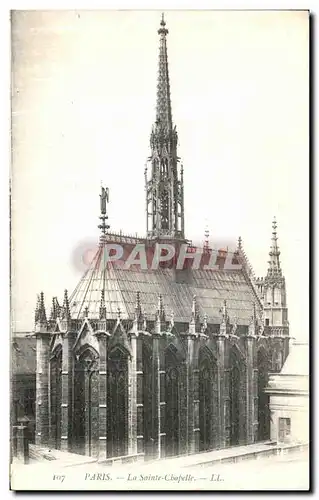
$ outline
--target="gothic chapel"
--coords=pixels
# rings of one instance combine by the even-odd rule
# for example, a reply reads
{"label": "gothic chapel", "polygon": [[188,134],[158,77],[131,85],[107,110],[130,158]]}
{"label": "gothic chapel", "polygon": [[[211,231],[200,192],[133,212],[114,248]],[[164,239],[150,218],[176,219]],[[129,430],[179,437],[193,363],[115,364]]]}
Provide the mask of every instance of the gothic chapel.
{"label": "gothic chapel", "polygon": [[[274,222],[268,271],[265,278],[255,279],[240,238],[233,262],[242,264],[240,269],[226,269],[224,251],[218,251],[217,270],[193,269],[188,265],[179,271],[168,262],[156,269],[142,269],[136,265],[127,270],[103,264],[104,247],[107,242],[116,242],[127,247],[140,243],[151,249],[157,241],[170,242],[177,250],[183,242],[191,246],[184,233],[184,207],[183,170],[177,153],[178,137],[172,118],[167,52],[167,25],[162,17],[159,31],[159,67],[157,93],[156,118],[151,132],[149,165],[145,172],[147,226],[145,239],[115,233],[109,230],[105,206],[106,190],[101,196],[101,235],[97,252],[91,264],[71,295],[65,290],[63,301],[53,298],[50,318],[46,315],[43,292],[39,295],[35,316],[36,356],[36,444],[95,457],[102,461],[108,458],[143,455],[145,460],[194,453],[269,439],[269,415],[268,397],[264,392],[269,372],[279,372],[288,354],[289,330],[288,326],[285,282],[280,265],[276,222]],[[209,257],[211,250],[207,244],[202,255]]]}

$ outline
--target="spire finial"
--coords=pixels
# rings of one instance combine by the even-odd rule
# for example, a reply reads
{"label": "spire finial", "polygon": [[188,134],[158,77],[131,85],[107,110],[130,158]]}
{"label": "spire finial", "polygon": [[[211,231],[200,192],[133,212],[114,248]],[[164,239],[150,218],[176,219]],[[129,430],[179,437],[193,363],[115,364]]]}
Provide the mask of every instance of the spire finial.
{"label": "spire finial", "polygon": [[59,314],[59,307],[57,299],[57,297],[53,297],[52,300],[52,304],[50,318],[51,320],[55,320],[58,318]]}
{"label": "spire finial", "polygon": [[35,322],[36,324],[39,320],[39,314],[40,300],[40,296],[38,293],[37,298],[37,300],[35,310],[35,317],[34,315]]}
{"label": "spire finial", "polygon": [[67,289],[65,289],[64,294],[63,310],[62,317],[64,319],[69,319],[71,318],[69,302],[68,296],[68,292]]}
{"label": "spire finial", "polygon": [[159,293],[157,308],[155,316],[155,333],[161,334],[160,333],[165,330],[165,327],[166,317],[163,302],[161,293],[160,295]]}
{"label": "spire finial", "polygon": [[118,306],[117,311],[117,318],[118,322],[121,322],[121,310]]}
{"label": "spire finial", "polygon": [[225,299],[224,299],[223,303],[223,307],[220,310],[220,311],[222,315],[222,319],[220,325],[220,334],[223,335],[227,335],[229,332],[229,318],[227,308],[227,303]]}
{"label": "spire finial", "polygon": [[42,291],[40,294],[38,305],[38,322],[44,324],[48,323],[47,322],[45,306],[44,299],[44,294]]}
{"label": "spire finial", "polygon": [[105,293],[103,288],[101,291],[101,296],[100,307],[99,316],[101,320],[106,319],[106,314],[105,297]]}
{"label": "spire finial", "polygon": [[238,238],[238,250],[241,250],[242,248],[242,238],[240,235]]}
{"label": "spire finial", "polygon": [[109,188],[101,186],[100,203],[100,214],[99,219],[101,220],[101,224],[98,225],[98,227],[101,231],[101,240],[105,241],[105,235],[107,231],[110,227],[107,223],[108,218],[107,211],[107,205],[109,202]]}
{"label": "spire finial", "polygon": [[165,312],[163,303],[163,299],[161,294],[159,294],[158,299],[158,307],[157,312],[159,316],[162,321],[165,321]]}
{"label": "spire finial", "polygon": [[140,313],[141,311],[140,293],[139,291],[138,291],[137,290],[136,297],[136,304],[135,308],[136,312]]}
{"label": "spire finial", "polygon": [[196,333],[196,326],[197,314],[197,310],[196,295],[194,295],[192,301],[192,305],[191,318],[189,324],[189,333],[193,335],[197,334]]}
{"label": "spire finial", "polygon": [[258,321],[255,302],[253,302],[253,307],[252,314],[249,325],[248,330],[249,335],[253,336],[257,335],[258,331]]}
{"label": "spire finial", "polygon": [[271,246],[270,250],[269,255],[270,258],[268,262],[269,264],[267,275],[270,276],[277,276],[281,274],[281,270],[279,256],[280,258],[280,253],[277,241],[278,241],[277,232],[277,223],[275,215],[272,222],[272,233]]}
{"label": "spire finial", "polygon": [[168,30],[165,28],[166,24],[164,17],[164,13],[162,13],[160,25],[162,27],[158,30],[158,34],[162,35],[164,37],[168,34]]}
{"label": "spire finial", "polygon": [[210,235],[208,226],[206,223],[204,234],[204,251],[207,252],[209,251],[209,237]]}

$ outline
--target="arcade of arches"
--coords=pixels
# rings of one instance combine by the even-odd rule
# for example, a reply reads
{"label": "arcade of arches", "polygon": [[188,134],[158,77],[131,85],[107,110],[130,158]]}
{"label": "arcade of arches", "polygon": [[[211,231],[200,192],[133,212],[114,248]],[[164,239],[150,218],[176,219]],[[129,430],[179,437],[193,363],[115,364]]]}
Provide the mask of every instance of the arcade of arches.
{"label": "arcade of arches", "polygon": [[193,453],[256,442],[269,439],[269,415],[268,398],[264,391],[269,373],[273,370],[269,348],[258,346],[255,338],[246,336],[233,343],[219,335],[208,340],[188,335],[168,338],[154,335],[150,337],[129,337],[125,343],[120,341],[109,345],[109,338],[105,336],[100,337],[97,350],[88,343],[73,351],[71,338],[58,344],[52,352],[48,346],[49,375],[48,380],[48,415],[38,412],[37,425],[41,430],[47,417],[47,441],[50,446],[102,459],[143,453],[146,460]]}

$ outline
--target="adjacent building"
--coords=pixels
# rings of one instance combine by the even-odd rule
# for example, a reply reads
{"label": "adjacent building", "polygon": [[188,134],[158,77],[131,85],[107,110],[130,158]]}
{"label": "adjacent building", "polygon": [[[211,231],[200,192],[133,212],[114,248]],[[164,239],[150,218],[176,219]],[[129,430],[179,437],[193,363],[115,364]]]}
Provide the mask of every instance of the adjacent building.
{"label": "adjacent building", "polygon": [[269,395],[270,400],[269,404],[271,419],[271,439],[279,443],[285,444],[289,443],[294,444],[305,443],[309,443],[309,346],[307,343],[295,342],[291,347],[289,354],[280,373],[271,374],[269,380],[265,393]]}

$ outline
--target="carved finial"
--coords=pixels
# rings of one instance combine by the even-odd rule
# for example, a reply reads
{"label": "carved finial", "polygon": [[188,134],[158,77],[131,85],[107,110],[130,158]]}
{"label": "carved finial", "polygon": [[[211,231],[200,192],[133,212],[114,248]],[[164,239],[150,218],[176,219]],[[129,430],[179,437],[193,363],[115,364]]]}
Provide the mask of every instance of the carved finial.
{"label": "carved finial", "polygon": [[39,318],[39,313],[40,297],[38,293],[37,298],[35,310],[34,319],[35,319],[35,323],[37,323]]}
{"label": "carved finial", "polygon": [[226,299],[224,299],[223,304],[223,306],[221,310],[222,314],[222,321],[227,322],[228,318],[227,306],[227,302]]}
{"label": "carved finial", "polygon": [[62,319],[69,319],[71,318],[70,309],[69,303],[68,294],[67,290],[65,288],[64,295],[64,300],[62,308]]}
{"label": "carved finial", "polygon": [[59,317],[60,309],[57,299],[57,297],[53,297],[52,299],[52,303],[50,316],[50,320],[55,320]]}
{"label": "carved finial", "polygon": [[136,294],[136,302],[135,309],[137,316],[139,316],[141,312],[141,305],[140,298],[140,294],[139,290]]}
{"label": "carved finial", "polygon": [[146,322],[142,311],[140,298],[140,294],[139,290],[136,294],[136,301],[134,317],[133,324],[133,330],[136,334],[140,331],[145,331],[146,329]]}
{"label": "carved finial", "polygon": [[210,236],[208,225],[206,225],[204,233],[204,251],[206,251],[206,253],[209,249],[209,234]]}
{"label": "carved finial", "polygon": [[196,299],[196,295],[194,295],[192,301],[192,305],[191,318],[189,324],[189,333],[194,335],[196,334],[196,330],[198,315],[197,303]]}
{"label": "carved finial", "polygon": [[106,312],[105,297],[105,293],[103,288],[101,291],[101,292],[100,310],[99,311],[99,319],[102,320],[106,319]]}
{"label": "carved finial", "polygon": [[277,224],[276,217],[274,216],[272,224],[274,233],[276,234],[277,226]]}
{"label": "carved finial", "polygon": [[38,322],[42,324],[46,324],[47,320],[46,311],[45,313],[44,295],[42,291],[40,294],[38,311],[37,314],[38,318]]}
{"label": "carved finial", "polygon": [[277,222],[275,216],[272,223],[272,233],[271,246],[269,254],[270,259],[269,259],[268,263],[269,265],[267,273],[267,276],[281,276],[281,269],[279,257],[280,257],[280,253],[278,245],[277,228]]}
{"label": "carved finial", "polygon": [[256,305],[254,301],[252,307],[253,307],[252,314],[249,325],[248,330],[249,335],[254,336],[256,336],[259,332],[259,327],[257,315],[256,310]]}
{"label": "carved finial", "polygon": [[84,309],[84,317],[88,318],[89,314],[89,308],[87,305]]}
{"label": "carved finial", "polygon": [[229,333],[229,318],[227,308],[227,303],[225,299],[223,302],[223,306],[220,310],[221,314],[222,312],[222,317],[220,325],[220,334],[223,335],[228,335]]}
{"label": "carved finial", "polygon": [[121,311],[119,307],[117,309],[117,318],[118,322],[121,322]]}
{"label": "carved finial", "polygon": [[238,238],[238,250],[241,250],[242,248],[242,239],[240,235]]}
{"label": "carved finial", "polygon": [[158,300],[158,305],[157,314],[158,314],[161,321],[165,321],[166,319],[165,311],[163,303],[162,295],[160,294],[159,293]]}
{"label": "carved finial", "polygon": [[164,37],[168,34],[168,30],[165,28],[166,24],[164,17],[164,13],[162,13],[161,21],[160,24],[161,28],[158,30],[158,34],[159,34]]}
{"label": "carved finial", "polygon": [[165,330],[165,324],[166,318],[162,297],[161,293],[158,297],[158,302],[157,309],[155,317],[155,333],[160,334]]}

